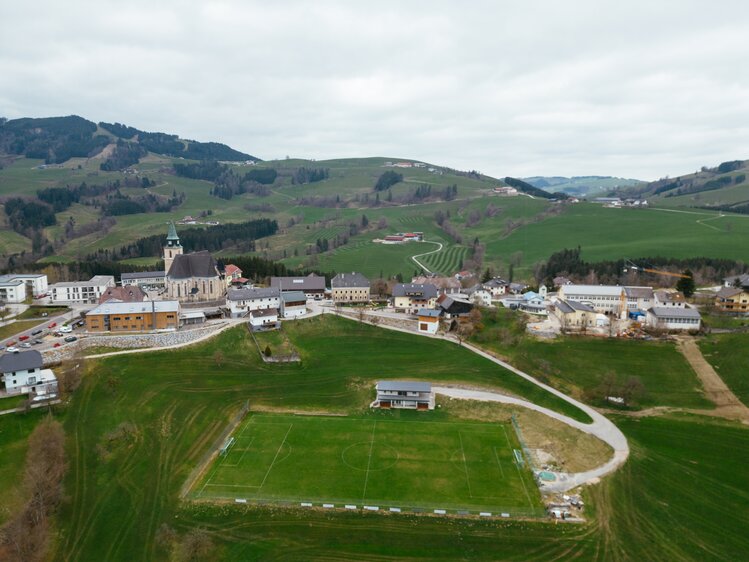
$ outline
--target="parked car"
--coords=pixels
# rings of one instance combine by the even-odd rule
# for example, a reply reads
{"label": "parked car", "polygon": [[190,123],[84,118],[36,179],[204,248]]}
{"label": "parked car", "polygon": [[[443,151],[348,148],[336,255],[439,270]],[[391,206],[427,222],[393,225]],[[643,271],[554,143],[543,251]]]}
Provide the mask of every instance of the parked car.
{"label": "parked car", "polygon": [[43,331],[42,329],[38,329],[31,332],[32,337],[33,336],[36,336],[42,333]]}
{"label": "parked car", "polygon": [[49,330],[50,329],[56,328],[57,324],[56,322],[53,322],[48,325]]}
{"label": "parked car", "polygon": [[8,341],[6,344],[8,347],[15,346],[17,342],[14,340],[10,340],[12,341]]}
{"label": "parked car", "polygon": [[78,338],[75,336],[68,336],[64,338],[64,341],[68,343],[72,342],[77,341]]}
{"label": "parked car", "polygon": [[20,351],[17,347],[11,346],[9,346],[6,351],[10,353],[17,353]]}
{"label": "parked car", "polygon": [[36,339],[32,341],[32,345],[38,345],[43,343],[43,340],[39,339]]}
{"label": "parked car", "polygon": [[61,343],[59,342],[55,342],[52,346],[56,348],[61,346]]}
{"label": "parked car", "polygon": [[62,333],[70,333],[73,331],[73,327],[68,325],[69,326],[61,326],[59,330]]}
{"label": "parked car", "polygon": [[22,348],[30,348],[31,346],[32,345],[28,342],[24,342],[20,344],[21,349]]}
{"label": "parked car", "polygon": [[24,341],[29,339],[31,337],[28,335],[22,335],[18,337],[19,341]]}

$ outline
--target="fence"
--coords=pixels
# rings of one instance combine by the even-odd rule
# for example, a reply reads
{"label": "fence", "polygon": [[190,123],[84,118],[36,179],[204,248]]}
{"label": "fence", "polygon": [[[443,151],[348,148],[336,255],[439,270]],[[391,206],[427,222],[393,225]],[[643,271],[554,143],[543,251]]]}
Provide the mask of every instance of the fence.
{"label": "fence", "polygon": [[226,428],[215,440],[188,476],[180,491],[180,497],[184,498],[208,468],[214,459],[218,456],[220,448],[245,417],[249,411],[249,400],[246,400],[239,412],[233,416]]}
{"label": "fence", "polygon": [[511,417],[511,422],[515,431],[518,441],[519,442],[524,456],[529,467],[534,474],[536,473],[536,467],[533,461],[533,457],[530,450],[527,446],[522,436],[522,433],[516,418],[515,413]]}

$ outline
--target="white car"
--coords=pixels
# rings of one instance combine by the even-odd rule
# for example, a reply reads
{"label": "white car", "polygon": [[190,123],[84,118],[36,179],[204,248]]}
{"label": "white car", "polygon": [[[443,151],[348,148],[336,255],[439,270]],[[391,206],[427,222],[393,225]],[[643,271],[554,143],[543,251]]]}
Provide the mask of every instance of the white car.
{"label": "white car", "polygon": [[71,333],[73,330],[74,329],[70,326],[61,326],[59,330],[59,332],[64,333]]}
{"label": "white car", "polygon": [[16,353],[20,352],[20,349],[14,346],[11,346],[6,349],[7,352],[12,353]]}

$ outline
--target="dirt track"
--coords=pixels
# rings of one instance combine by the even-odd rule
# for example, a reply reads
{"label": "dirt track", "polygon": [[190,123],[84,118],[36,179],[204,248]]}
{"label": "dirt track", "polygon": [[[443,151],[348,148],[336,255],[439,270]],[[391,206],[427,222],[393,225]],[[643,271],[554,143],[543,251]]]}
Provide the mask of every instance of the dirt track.
{"label": "dirt track", "polygon": [[699,378],[703,386],[705,396],[716,404],[716,409],[712,411],[700,410],[690,410],[697,413],[741,421],[742,423],[749,424],[749,410],[728,387],[709,363],[704,358],[694,338],[690,337],[679,337],[678,342],[678,348],[687,360]]}

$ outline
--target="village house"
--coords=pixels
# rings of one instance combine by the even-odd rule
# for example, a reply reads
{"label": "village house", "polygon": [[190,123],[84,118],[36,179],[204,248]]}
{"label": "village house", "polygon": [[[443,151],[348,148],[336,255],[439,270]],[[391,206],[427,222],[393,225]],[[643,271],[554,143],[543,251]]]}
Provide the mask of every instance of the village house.
{"label": "village house", "polygon": [[700,313],[695,309],[691,307],[675,307],[654,307],[648,310],[646,320],[648,327],[656,329],[670,331],[695,331],[700,329],[701,323]]}
{"label": "village house", "polygon": [[242,276],[243,272],[239,267],[233,264],[229,264],[225,266],[224,272],[224,276],[227,286],[228,287],[245,285],[249,280]]}
{"label": "village house", "polygon": [[401,283],[394,286],[392,303],[396,311],[412,314],[421,308],[434,308],[438,294],[437,288],[431,284],[419,284],[411,283],[405,284]]}
{"label": "village house", "polygon": [[326,289],[325,282],[325,278],[312,273],[304,277],[272,277],[270,283],[271,287],[279,289],[282,293],[292,291],[302,291],[308,298],[323,299]]}
{"label": "village house", "polygon": [[166,271],[146,271],[144,272],[122,273],[121,276],[121,286],[144,286],[158,288],[165,286]]}
{"label": "village house", "polygon": [[340,273],[331,280],[332,300],[336,303],[368,303],[370,300],[370,282],[364,275],[354,272],[349,273]]}
{"label": "village house", "polygon": [[654,306],[662,308],[687,308],[686,300],[682,292],[676,291],[659,290],[654,292]]}
{"label": "village house", "polygon": [[462,317],[466,316],[470,313],[474,306],[471,302],[461,299],[454,295],[447,296],[449,295],[442,294],[437,299],[437,305],[442,312],[445,318],[450,319]]}
{"label": "village house", "polygon": [[422,308],[417,312],[418,322],[418,331],[421,333],[432,334],[432,335],[437,333],[439,326],[440,317],[443,311],[439,310]]}
{"label": "village house", "polygon": [[482,286],[491,293],[492,299],[496,300],[507,293],[509,288],[509,282],[506,281],[499,277],[494,277],[488,281],[484,282]]}
{"label": "village house", "polygon": [[474,285],[474,286],[464,290],[463,293],[467,296],[470,301],[479,306],[490,307],[492,303],[492,293],[479,284]]}
{"label": "village house", "polygon": [[283,318],[293,318],[306,314],[306,304],[307,296],[301,291],[289,291],[287,292],[282,292],[280,297],[281,307],[281,313]]}
{"label": "village house", "polygon": [[6,353],[0,357],[0,371],[7,395],[32,394],[39,396],[45,395],[52,397],[57,393],[57,380],[52,370],[43,368],[43,359],[41,353],[35,350],[16,353]]}
{"label": "village house", "polygon": [[428,275],[430,276],[421,275],[412,277],[411,283],[416,284],[430,284],[435,286],[441,293],[447,293],[460,292],[462,288],[460,281],[453,276],[448,276]]}
{"label": "village house", "polygon": [[277,308],[268,308],[266,309],[256,309],[249,312],[249,322],[253,329],[256,330],[266,328],[273,328],[278,326],[279,317]]}
{"label": "village house", "polygon": [[159,301],[125,302],[110,300],[87,312],[85,317],[86,329],[89,333],[106,332],[133,332],[174,331],[179,328],[180,306],[179,301]]}
{"label": "village house", "polygon": [[394,408],[424,410],[432,410],[435,406],[435,397],[431,387],[431,383],[426,382],[404,381],[379,381],[376,386],[377,397],[371,406],[386,409]]}
{"label": "village house", "polygon": [[88,281],[66,282],[60,282],[49,286],[49,295],[52,304],[97,304],[100,298],[108,289],[116,286],[114,277],[109,275],[98,275],[93,277]]}
{"label": "village house", "polygon": [[716,295],[715,304],[717,310],[724,313],[737,314],[745,315],[749,313],[749,290],[742,287],[723,286]]}
{"label": "village house", "polygon": [[147,299],[146,295],[138,285],[131,285],[127,286],[109,287],[99,298],[98,304],[102,304],[107,301],[112,300],[116,300],[122,302],[141,302]]}
{"label": "village house", "polygon": [[740,275],[732,276],[724,278],[724,286],[729,287],[743,287],[749,289],[749,274],[742,274]]}
{"label": "village house", "polygon": [[229,289],[227,293],[227,303],[232,317],[236,318],[244,316],[249,312],[259,310],[278,309],[280,306],[280,300],[281,294],[278,288],[269,287],[271,288],[249,288]]}

